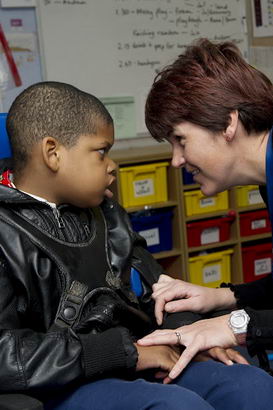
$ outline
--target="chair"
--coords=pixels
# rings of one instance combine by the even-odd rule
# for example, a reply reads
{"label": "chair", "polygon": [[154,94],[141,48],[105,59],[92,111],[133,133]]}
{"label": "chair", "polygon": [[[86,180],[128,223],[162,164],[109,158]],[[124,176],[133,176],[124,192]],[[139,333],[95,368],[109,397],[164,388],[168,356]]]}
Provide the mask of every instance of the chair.
{"label": "chair", "polygon": [[43,410],[43,404],[38,400],[29,396],[22,394],[17,394],[11,393],[13,394],[0,394],[0,410]]}
{"label": "chair", "polygon": [[[0,410],[42,410],[43,406],[41,402],[36,399],[26,395],[22,394],[16,394],[13,393],[9,394],[0,394]],[[12,154],[10,145],[6,129],[6,121],[7,113],[0,113],[0,158],[10,158]]]}
{"label": "chair", "polygon": [[0,113],[0,159],[3,158],[8,158],[12,156],[11,149],[8,136],[6,129],[6,120],[7,114],[5,113]]}

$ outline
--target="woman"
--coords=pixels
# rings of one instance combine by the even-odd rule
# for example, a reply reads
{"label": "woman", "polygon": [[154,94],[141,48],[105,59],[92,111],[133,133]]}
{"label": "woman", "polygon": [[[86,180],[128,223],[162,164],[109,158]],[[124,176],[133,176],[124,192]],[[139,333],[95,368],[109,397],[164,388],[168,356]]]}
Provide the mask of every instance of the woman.
{"label": "woman", "polygon": [[[177,168],[184,167],[193,174],[195,182],[200,184],[203,194],[210,196],[235,186],[253,184],[266,185],[269,211],[272,223],[273,217],[273,158],[272,137],[273,115],[273,87],[269,79],[245,61],[235,45],[227,42],[214,44],[204,38],[191,46],[171,65],[167,67],[157,76],[148,96],[146,107],[146,124],[152,136],[158,140],[167,140],[173,147],[172,165]],[[142,345],[159,344],[181,344],[186,348],[168,376],[176,378],[197,353],[215,346],[226,348],[246,344],[251,355],[263,355],[264,349],[273,349],[273,283],[271,274],[264,278],[250,283],[232,286],[224,284],[218,289],[206,288],[170,278],[163,274],[154,288],[155,311],[158,323],[161,324],[163,312],[190,311],[204,313],[214,310],[228,309],[232,313],[208,319],[202,320],[175,330],[159,330],[137,342]]]}

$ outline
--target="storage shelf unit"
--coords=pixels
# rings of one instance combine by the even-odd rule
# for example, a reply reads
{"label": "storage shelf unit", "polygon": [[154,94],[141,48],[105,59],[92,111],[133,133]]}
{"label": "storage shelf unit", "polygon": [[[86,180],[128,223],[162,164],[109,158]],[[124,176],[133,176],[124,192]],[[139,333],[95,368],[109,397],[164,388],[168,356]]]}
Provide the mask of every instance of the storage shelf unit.
{"label": "storage shelf unit", "polygon": [[[144,206],[137,206],[125,208],[128,213],[149,209],[172,208],[173,210],[172,226],[173,246],[172,250],[153,254],[158,261],[163,266],[167,273],[173,277],[188,280],[190,279],[190,271],[189,258],[196,256],[201,252],[205,253],[226,251],[228,249],[232,249],[231,259],[231,281],[234,283],[240,283],[244,282],[242,256],[242,247],[257,241],[265,242],[270,241],[271,235],[269,232],[257,235],[245,236],[240,236],[240,214],[249,211],[261,210],[265,208],[265,204],[257,204],[241,207],[237,207],[236,194],[236,187],[228,191],[228,209],[204,214],[187,216],[185,202],[184,193],[193,190],[199,189],[198,184],[183,184],[183,178],[181,169],[174,169],[171,165],[171,147],[167,144],[159,144],[155,146],[120,150],[111,152],[111,157],[117,162],[117,179],[113,189],[114,194],[116,199],[121,203],[120,168],[124,167],[168,161],[167,174],[168,200]],[[188,247],[187,234],[187,223],[190,222],[209,219],[229,215],[231,212],[235,215],[230,227],[230,237],[227,241],[210,243],[200,246]]]}

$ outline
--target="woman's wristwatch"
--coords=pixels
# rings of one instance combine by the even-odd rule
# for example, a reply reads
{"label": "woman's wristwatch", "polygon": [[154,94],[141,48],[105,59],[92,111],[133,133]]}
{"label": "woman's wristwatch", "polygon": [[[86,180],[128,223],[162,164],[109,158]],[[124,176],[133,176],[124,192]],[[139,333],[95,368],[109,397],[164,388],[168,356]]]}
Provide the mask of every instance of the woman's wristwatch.
{"label": "woman's wristwatch", "polygon": [[232,330],[239,345],[244,345],[246,341],[246,339],[247,327],[250,320],[250,318],[246,311],[243,309],[239,310],[235,310],[230,313],[229,322],[229,326]]}

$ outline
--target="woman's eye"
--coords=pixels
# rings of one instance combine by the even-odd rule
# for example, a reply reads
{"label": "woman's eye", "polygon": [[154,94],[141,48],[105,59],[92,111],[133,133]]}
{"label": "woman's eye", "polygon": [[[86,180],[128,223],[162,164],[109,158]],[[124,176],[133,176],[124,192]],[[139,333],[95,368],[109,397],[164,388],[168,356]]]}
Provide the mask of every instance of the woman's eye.
{"label": "woman's eye", "polygon": [[180,136],[176,135],[178,136],[175,136],[175,141],[181,145],[184,145],[185,143],[185,137]]}
{"label": "woman's eye", "polygon": [[180,138],[180,141],[179,142],[182,147],[184,147],[186,142],[185,138]]}

